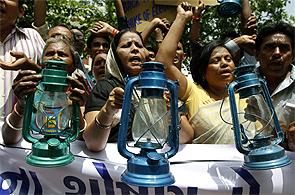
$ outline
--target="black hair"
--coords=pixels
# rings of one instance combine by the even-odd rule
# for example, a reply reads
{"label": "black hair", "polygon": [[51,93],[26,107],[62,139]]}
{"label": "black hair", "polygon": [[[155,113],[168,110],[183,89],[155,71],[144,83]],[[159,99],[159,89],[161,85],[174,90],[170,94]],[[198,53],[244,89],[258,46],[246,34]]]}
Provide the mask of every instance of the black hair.
{"label": "black hair", "polygon": [[293,26],[289,24],[282,21],[277,21],[279,22],[274,22],[266,25],[264,26],[260,29],[256,39],[256,50],[258,51],[260,48],[263,42],[264,38],[270,35],[276,34],[277,33],[281,33],[289,37],[290,38],[293,52],[294,52],[294,47],[295,31]]}
{"label": "black hair", "polygon": [[111,41],[110,40],[109,36],[108,35],[100,36],[95,35],[91,33],[87,39],[86,44],[88,49],[89,48],[90,49],[91,48],[91,44],[94,39],[94,38],[98,37],[102,38],[106,40],[109,45]]}
{"label": "black hair", "polygon": [[217,39],[219,40],[214,40],[203,47],[201,54],[201,56],[199,53],[195,54],[193,52],[192,58],[190,64],[192,76],[195,82],[202,86],[205,90],[206,89],[208,88],[208,84],[206,80],[205,81],[205,76],[207,69],[210,57],[213,51],[216,47],[224,47],[225,41],[224,39]]}
{"label": "black hair", "polygon": [[126,74],[124,70],[123,65],[116,52],[116,50],[118,46],[120,39],[124,34],[128,32],[132,32],[138,34],[142,42],[143,42],[143,40],[141,34],[139,32],[132,30],[128,28],[127,28],[125,29],[124,29],[120,31],[116,35],[113,39],[111,45],[112,50],[114,55],[114,57],[116,61],[122,75],[124,78],[126,75]]}

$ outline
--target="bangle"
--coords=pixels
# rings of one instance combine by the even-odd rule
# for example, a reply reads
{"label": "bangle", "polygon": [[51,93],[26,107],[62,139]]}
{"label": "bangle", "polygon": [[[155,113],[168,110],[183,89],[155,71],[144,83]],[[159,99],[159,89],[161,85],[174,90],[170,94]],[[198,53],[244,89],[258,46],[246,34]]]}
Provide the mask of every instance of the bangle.
{"label": "bangle", "polygon": [[114,28],[111,33],[111,36],[114,37],[115,37],[118,32],[118,30]]}
{"label": "bangle", "polygon": [[84,122],[84,126],[81,130],[80,128],[80,133],[84,131],[85,131],[85,130],[87,126],[87,122],[83,117]]}
{"label": "bangle", "polygon": [[13,110],[18,117],[21,118],[24,116],[18,112],[16,108],[16,104],[18,103],[15,103],[14,106]]}
{"label": "bangle", "polygon": [[113,124],[107,125],[105,125],[101,124],[101,123],[97,118],[96,116],[95,118],[95,122],[96,126],[102,129],[107,129],[111,127],[112,125]]}
{"label": "bangle", "polygon": [[197,16],[193,15],[192,18],[193,21],[199,21],[201,18],[201,16]]}
{"label": "bangle", "polygon": [[8,126],[12,129],[16,131],[21,131],[22,129],[22,127],[18,128],[14,127],[10,122],[9,119],[12,113],[8,114],[8,116],[6,118],[6,122]]}

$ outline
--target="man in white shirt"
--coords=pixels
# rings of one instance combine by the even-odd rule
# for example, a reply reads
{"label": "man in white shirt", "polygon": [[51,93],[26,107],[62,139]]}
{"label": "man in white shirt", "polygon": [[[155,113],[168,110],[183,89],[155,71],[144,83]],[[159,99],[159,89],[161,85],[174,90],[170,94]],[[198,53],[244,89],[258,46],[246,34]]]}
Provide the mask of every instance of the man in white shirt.
{"label": "man in white shirt", "polygon": [[[24,15],[24,11],[21,0],[2,0],[0,3],[0,28],[0,67],[4,67],[1,64],[4,65],[16,63],[16,60],[24,54],[31,60],[36,63],[41,57],[44,45],[45,44],[38,32],[33,29],[29,28],[20,28],[16,26],[16,22],[18,17],[22,17]],[[17,76],[17,71],[6,70],[0,69],[0,126],[2,126],[5,116],[10,113],[12,109],[15,102],[11,88],[12,87],[13,79]],[[24,68],[30,65],[29,61],[18,61],[19,67]]]}
{"label": "man in white shirt", "polygon": [[[289,24],[282,22],[277,22],[262,28],[256,38],[256,58],[259,62],[259,73],[266,79],[268,88],[279,120],[283,129],[285,130],[288,144],[287,149],[295,150],[295,137],[289,137],[290,133],[295,130],[293,126],[295,119],[295,66],[291,64],[294,59],[294,27]],[[293,136],[295,136],[293,132]]]}

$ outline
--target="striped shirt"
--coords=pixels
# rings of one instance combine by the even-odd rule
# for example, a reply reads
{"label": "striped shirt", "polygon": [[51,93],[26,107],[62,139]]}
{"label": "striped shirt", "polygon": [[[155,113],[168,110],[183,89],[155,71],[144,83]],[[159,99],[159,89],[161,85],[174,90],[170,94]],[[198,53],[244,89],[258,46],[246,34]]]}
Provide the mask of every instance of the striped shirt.
{"label": "striped shirt", "polygon": [[[12,62],[16,59],[10,55],[10,51],[16,51],[25,52],[26,56],[37,62],[41,59],[43,48],[45,44],[43,40],[37,31],[33,29],[29,28],[21,28],[16,27],[12,31],[5,39],[2,43],[0,40],[0,60],[7,62]],[[4,70],[0,68],[0,121],[3,121],[4,117],[8,115],[11,112],[13,104],[17,101],[13,96],[12,85],[14,79],[18,73],[17,71]]]}

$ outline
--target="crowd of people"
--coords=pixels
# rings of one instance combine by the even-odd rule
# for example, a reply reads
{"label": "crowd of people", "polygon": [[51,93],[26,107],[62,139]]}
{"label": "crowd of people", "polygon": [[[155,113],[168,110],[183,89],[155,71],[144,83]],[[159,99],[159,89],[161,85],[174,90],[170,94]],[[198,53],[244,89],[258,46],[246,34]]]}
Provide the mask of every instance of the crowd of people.
{"label": "crowd of people", "polygon": [[[90,34],[86,41],[82,32],[78,29],[70,29],[66,26],[61,24],[49,29],[46,20],[46,1],[36,1],[39,7],[35,12],[36,17],[32,28],[23,28],[17,27],[17,18],[22,16],[24,12],[21,0],[1,0],[0,31],[1,50],[0,57],[0,73],[2,78],[0,82],[0,102],[2,134],[5,144],[15,144],[22,139],[22,125],[26,96],[32,93],[41,93],[45,90],[39,85],[42,78],[40,71],[47,60],[61,60],[67,64],[68,80],[69,84],[68,95],[69,101],[80,103],[80,134],[79,139],[84,140],[85,144],[90,151],[102,151],[108,142],[116,142],[118,138],[119,125],[126,81],[126,77],[136,76],[141,72],[143,63],[147,61],[156,61],[164,64],[167,78],[179,82],[179,89],[178,93],[179,101],[180,124],[179,137],[180,143],[217,144],[234,144],[235,140],[231,125],[223,120],[231,121],[231,117],[227,87],[234,79],[233,70],[238,66],[245,64],[256,64],[256,69],[258,76],[266,80],[273,104],[281,126],[285,134],[285,141],[281,144],[285,149],[295,151],[295,86],[294,47],[295,32],[294,26],[282,21],[275,22],[257,30],[256,18],[252,13],[248,0],[243,0],[241,14],[242,34],[229,34],[211,42],[205,45],[200,44],[199,35],[201,27],[201,17],[205,10],[204,2],[200,0],[198,6],[194,7],[185,2],[177,6],[175,19],[171,24],[166,19],[154,18],[141,33],[129,29],[121,0],[115,0],[115,4],[118,22],[118,29],[103,21],[99,21],[89,28]],[[192,79],[182,72],[181,68],[186,57],[181,39],[186,25],[192,20],[190,34],[191,52],[190,67]],[[138,104],[137,92],[135,89],[129,120],[127,140],[133,140],[131,131],[134,114]],[[237,99],[238,111],[243,112],[247,107],[249,102]],[[156,38],[155,44],[151,44],[149,37],[154,33]],[[255,135],[254,129],[246,129],[246,135]],[[88,57],[82,57],[82,51],[87,51]],[[165,94],[165,98],[169,100],[169,94]],[[38,96],[35,101],[37,107]],[[222,111],[223,118],[219,117]]]}

